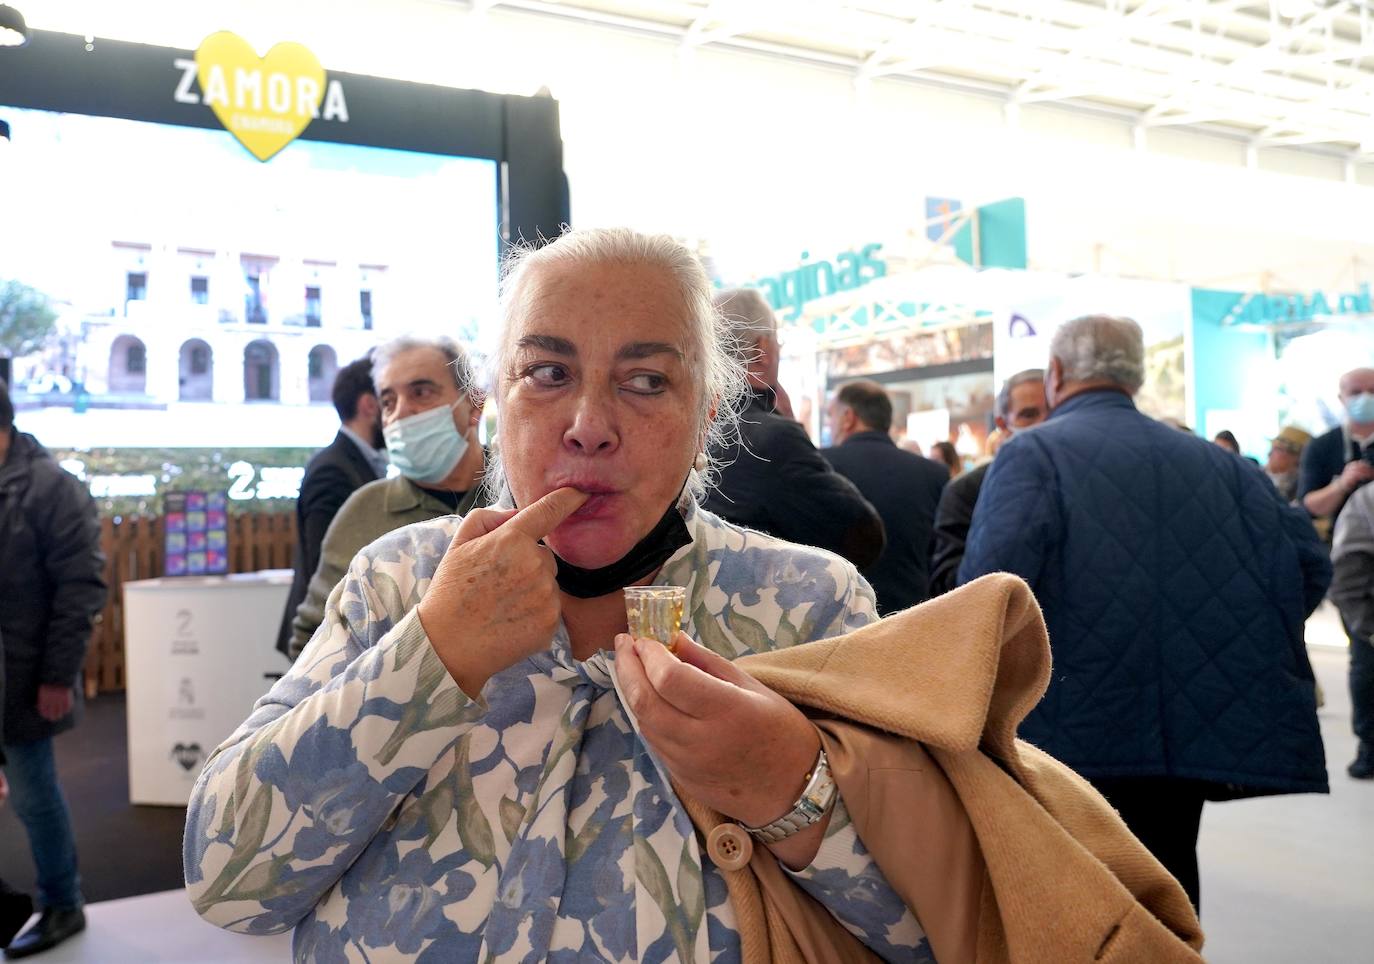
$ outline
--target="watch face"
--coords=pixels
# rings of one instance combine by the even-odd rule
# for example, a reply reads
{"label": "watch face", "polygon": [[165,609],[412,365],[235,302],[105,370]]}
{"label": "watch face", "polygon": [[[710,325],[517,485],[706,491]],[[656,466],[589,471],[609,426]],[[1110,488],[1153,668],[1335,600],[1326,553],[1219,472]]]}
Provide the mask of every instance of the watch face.
{"label": "watch face", "polygon": [[802,798],[801,803],[816,808],[822,815],[829,806],[836,792],[835,784],[827,769],[816,782]]}

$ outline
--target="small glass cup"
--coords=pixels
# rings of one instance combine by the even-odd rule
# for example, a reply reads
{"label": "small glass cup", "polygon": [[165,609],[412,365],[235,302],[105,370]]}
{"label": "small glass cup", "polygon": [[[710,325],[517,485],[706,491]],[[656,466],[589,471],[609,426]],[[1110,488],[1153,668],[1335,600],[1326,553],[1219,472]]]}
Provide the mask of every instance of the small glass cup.
{"label": "small glass cup", "polygon": [[647,586],[643,587],[626,587],[624,591],[628,627],[631,635],[638,638],[656,639],[673,651],[676,645],[676,637],[681,628],[685,601],[685,588],[670,586]]}

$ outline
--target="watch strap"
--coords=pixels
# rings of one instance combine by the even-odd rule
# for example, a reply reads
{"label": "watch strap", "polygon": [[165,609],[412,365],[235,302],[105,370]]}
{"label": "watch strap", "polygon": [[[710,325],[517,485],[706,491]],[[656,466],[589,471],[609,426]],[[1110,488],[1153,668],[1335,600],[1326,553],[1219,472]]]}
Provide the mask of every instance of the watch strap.
{"label": "watch strap", "polygon": [[808,777],[806,787],[790,811],[779,818],[761,827],[743,827],[751,835],[767,844],[779,842],[817,823],[829,813],[837,795],[837,788],[830,770],[826,753],[822,748],[812,770]]}

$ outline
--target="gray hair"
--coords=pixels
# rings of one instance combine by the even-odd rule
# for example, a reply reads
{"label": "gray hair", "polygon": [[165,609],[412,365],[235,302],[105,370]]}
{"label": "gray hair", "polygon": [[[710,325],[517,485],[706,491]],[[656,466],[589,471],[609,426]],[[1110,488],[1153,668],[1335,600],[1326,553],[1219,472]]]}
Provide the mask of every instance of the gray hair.
{"label": "gray hair", "polygon": [[1009,418],[1011,405],[1011,395],[1015,388],[1027,383],[1043,383],[1045,374],[1044,369],[1036,368],[1024,370],[1013,375],[1004,382],[998,394],[996,401],[996,410],[998,415],[1004,419]]}
{"label": "gray hair", "polygon": [[1143,386],[1145,373],[1143,333],[1139,325],[1131,319],[1104,315],[1092,315],[1076,318],[1063,324],[1053,334],[1049,355],[1061,363],[1064,381],[1069,382],[1111,381],[1133,395]]}
{"label": "gray hair", "polygon": [[732,288],[717,292],[712,300],[716,309],[728,323],[737,348],[746,352],[765,339],[776,340],[777,322],[773,310],[761,292],[754,288]]}
{"label": "gray hair", "polygon": [[[688,366],[701,388],[699,415],[706,428],[703,447],[709,460],[705,471],[691,470],[686,490],[700,501],[717,476],[713,453],[725,447],[737,436],[739,412],[748,385],[745,370],[734,348],[729,324],[712,304],[712,284],[701,262],[689,249],[668,235],[646,235],[625,227],[569,230],[546,246],[516,245],[505,260],[500,288],[500,332],[490,360],[491,387],[508,374],[507,356],[511,346],[511,332],[522,305],[523,289],[532,271],[544,265],[569,262],[649,264],[666,270],[675,279],[689,324]],[[488,461],[485,483],[497,504],[511,505],[509,487],[497,452]]]}
{"label": "gray hair", "polygon": [[432,336],[402,335],[378,345],[371,351],[372,377],[375,384],[383,370],[400,354],[419,349],[432,349],[442,354],[460,392],[476,398],[481,394],[467,353],[458,343],[448,336]]}

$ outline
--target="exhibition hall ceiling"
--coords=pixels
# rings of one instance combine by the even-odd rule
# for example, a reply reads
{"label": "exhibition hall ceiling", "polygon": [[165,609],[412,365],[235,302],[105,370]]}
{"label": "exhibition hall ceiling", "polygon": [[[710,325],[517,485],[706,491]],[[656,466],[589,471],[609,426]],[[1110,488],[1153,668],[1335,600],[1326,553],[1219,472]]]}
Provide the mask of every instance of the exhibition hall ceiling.
{"label": "exhibition hall ceiling", "polygon": [[911,78],[1004,96],[1013,123],[1018,106],[1054,102],[1126,113],[1144,130],[1175,125],[1225,131],[1248,139],[1254,147],[1327,145],[1364,161],[1374,152],[1374,3],[1357,0],[913,0],[449,0],[479,13],[494,9],[529,12],[653,33],[677,39],[685,52],[718,44],[851,69],[858,89],[880,78]]}

